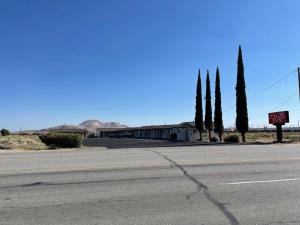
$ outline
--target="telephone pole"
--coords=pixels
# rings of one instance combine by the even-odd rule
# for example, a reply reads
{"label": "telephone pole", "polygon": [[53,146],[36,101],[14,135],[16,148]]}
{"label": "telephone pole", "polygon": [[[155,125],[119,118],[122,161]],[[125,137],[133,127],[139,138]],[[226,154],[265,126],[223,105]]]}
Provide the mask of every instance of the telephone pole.
{"label": "telephone pole", "polygon": [[300,67],[298,67],[298,76],[299,90],[299,102],[300,100]]}

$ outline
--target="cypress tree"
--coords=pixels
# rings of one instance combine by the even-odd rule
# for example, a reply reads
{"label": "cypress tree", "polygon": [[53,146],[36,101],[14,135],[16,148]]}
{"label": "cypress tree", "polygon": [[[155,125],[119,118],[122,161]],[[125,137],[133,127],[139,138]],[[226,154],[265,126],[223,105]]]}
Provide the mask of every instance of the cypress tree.
{"label": "cypress tree", "polygon": [[240,45],[239,47],[237,67],[237,73],[236,94],[236,127],[237,131],[241,133],[243,142],[245,142],[245,134],[248,130],[248,117],[247,102],[245,81],[244,74],[244,67],[242,55],[242,50]]}
{"label": "cypress tree", "polygon": [[196,108],[195,119],[195,126],[198,131],[200,135],[200,141],[202,141],[203,125],[203,116],[202,99],[202,95],[201,78],[200,71],[199,69],[198,76],[197,84],[196,95],[196,103],[195,110]]}
{"label": "cypress tree", "polygon": [[219,134],[219,138],[221,142],[222,140],[222,135],[224,130],[223,123],[222,113],[221,98],[220,79],[219,69],[218,66],[216,72],[215,91],[215,103],[214,122],[214,131]]}
{"label": "cypress tree", "polygon": [[211,139],[212,121],[212,114],[211,97],[210,80],[209,75],[209,71],[207,71],[206,84],[206,94],[205,98],[206,102],[205,109],[205,126],[208,131],[209,135],[209,140]]}

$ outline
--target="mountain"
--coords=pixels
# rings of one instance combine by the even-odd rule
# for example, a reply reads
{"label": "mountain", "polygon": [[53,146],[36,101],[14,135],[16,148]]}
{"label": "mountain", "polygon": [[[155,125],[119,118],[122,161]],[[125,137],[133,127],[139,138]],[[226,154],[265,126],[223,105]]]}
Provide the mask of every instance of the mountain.
{"label": "mountain", "polygon": [[91,132],[95,132],[97,128],[125,128],[128,126],[119,123],[117,122],[104,122],[97,120],[87,120],[77,125],[69,125],[65,124],[49,128],[41,130],[41,131],[45,131],[53,129],[86,129]]}
{"label": "mountain", "polygon": [[102,122],[98,120],[88,120],[79,124],[79,127],[83,127],[90,131],[96,131],[97,128],[125,128],[128,126],[119,123],[117,122]]}

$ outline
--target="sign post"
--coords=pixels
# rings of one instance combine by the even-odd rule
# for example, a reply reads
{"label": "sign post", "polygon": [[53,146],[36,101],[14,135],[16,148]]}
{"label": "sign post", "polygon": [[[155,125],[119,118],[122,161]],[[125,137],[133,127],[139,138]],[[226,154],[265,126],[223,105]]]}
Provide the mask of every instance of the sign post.
{"label": "sign post", "polygon": [[282,124],[276,124],[277,138],[277,142],[281,143],[283,138],[282,129]]}
{"label": "sign post", "polygon": [[280,112],[275,112],[269,113],[269,124],[272,124],[276,126],[277,136],[277,142],[281,143],[283,138],[282,131],[282,125],[285,125],[285,123],[289,123],[289,112],[287,111],[282,111]]}

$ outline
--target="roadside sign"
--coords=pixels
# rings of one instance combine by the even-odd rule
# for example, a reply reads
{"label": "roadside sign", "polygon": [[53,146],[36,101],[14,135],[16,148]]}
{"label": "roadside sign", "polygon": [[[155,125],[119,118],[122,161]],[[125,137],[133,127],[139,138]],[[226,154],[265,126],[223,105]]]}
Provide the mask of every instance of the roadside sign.
{"label": "roadside sign", "polygon": [[285,123],[289,123],[289,112],[287,111],[283,111],[279,112],[275,112],[269,113],[269,124],[271,124],[275,125],[280,124],[284,125]]}
{"label": "roadside sign", "polygon": [[284,125],[289,122],[289,112],[287,111],[283,111],[279,112],[273,112],[268,114],[269,118],[269,124],[272,124],[276,126],[277,139],[278,140],[276,141],[281,143],[283,139],[282,130],[282,125]]}

